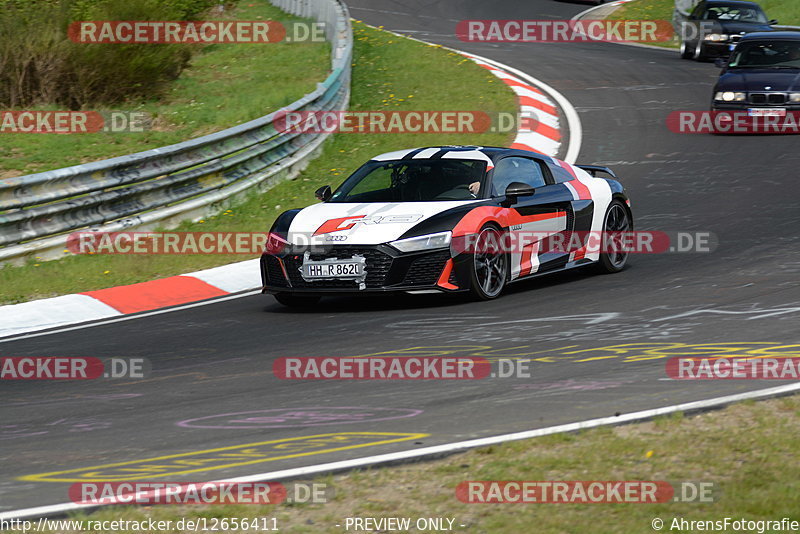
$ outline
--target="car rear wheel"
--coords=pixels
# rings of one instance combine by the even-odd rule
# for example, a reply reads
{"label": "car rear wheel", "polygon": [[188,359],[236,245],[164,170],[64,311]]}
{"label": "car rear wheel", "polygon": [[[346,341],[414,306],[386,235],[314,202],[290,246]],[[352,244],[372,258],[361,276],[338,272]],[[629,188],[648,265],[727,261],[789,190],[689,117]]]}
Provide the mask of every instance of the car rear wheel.
{"label": "car rear wheel", "polygon": [[477,300],[490,300],[498,297],[504,289],[508,278],[509,268],[508,254],[502,250],[502,234],[496,226],[487,225],[482,228],[475,242],[475,249],[472,256],[471,269],[471,293]]}
{"label": "car rear wheel", "polygon": [[601,252],[597,267],[599,272],[607,274],[619,272],[624,268],[628,258],[629,253],[623,250],[623,233],[632,231],[633,227],[629,213],[626,207],[620,201],[616,200],[609,205],[605,215],[603,227],[604,231],[603,248],[609,247],[612,249],[607,252]]}
{"label": "car rear wheel", "polygon": [[314,296],[299,295],[286,293],[276,293],[274,296],[277,301],[284,306],[293,307],[309,307],[319,302],[320,297]]}

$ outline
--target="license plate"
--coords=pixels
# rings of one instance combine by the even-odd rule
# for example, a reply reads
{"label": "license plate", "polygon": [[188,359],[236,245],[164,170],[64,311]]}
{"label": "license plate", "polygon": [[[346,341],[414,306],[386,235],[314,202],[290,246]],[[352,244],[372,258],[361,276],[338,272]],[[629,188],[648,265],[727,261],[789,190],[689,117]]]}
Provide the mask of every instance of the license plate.
{"label": "license plate", "polygon": [[330,259],[317,261],[305,259],[301,269],[301,273],[304,279],[308,280],[327,279],[362,279],[365,275],[365,257],[356,256],[348,259]]}
{"label": "license plate", "polygon": [[748,115],[754,117],[765,117],[769,116],[778,117],[785,117],[787,112],[786,108],[749,108],[748,111]]}

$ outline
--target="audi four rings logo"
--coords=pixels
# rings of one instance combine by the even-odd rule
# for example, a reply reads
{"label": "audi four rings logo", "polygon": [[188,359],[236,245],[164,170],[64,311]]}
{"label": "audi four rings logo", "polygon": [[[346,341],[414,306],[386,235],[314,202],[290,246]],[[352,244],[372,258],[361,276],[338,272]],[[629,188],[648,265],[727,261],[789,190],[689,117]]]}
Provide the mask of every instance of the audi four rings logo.
{"label": "audi four rings logo", "polygon": [[367,225],[393,223],[413,223],[419,221],[423,216],[420,214],[412,214],[408,215],[389,215],[385,216],[373,215],[375,216],[359,215],[331,219],[326,221],[320,225],[313,235],[318,235],[347,230],[351,229],[360,224]]}
{"label": "audi four rings logo", "polygon": [[327,235],[325,238],[326,241],[345,241],[347,238],[347,236],[341,235]]}

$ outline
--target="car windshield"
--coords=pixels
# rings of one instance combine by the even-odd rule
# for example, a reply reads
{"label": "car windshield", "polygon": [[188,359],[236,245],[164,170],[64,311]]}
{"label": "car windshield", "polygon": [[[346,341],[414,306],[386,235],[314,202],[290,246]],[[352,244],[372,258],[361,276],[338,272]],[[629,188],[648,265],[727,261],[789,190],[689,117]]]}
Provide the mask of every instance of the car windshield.
{"label": "car windshield", "polygon": [[435,159],[376,161],[370,161],[353,173],[332,195],[329,202],[401,202],[463,200],[475,199],[482,192],[485,178],[486,162],[477,160],[442,159]]}
{"label": "car windshield", "polygon": [[729,66],[733,68],[741,67],[752,68],[800,68],[800,41],[790,41],[757,41],[740,43],[731,55]]}
{"label": "car windshield", "polygon": [[768,21],[764,12],[759,9],[751,7],[747,7],[720,5],[710,6],[705,13],[703,18],[707,20],[733,21],[766,24]]}

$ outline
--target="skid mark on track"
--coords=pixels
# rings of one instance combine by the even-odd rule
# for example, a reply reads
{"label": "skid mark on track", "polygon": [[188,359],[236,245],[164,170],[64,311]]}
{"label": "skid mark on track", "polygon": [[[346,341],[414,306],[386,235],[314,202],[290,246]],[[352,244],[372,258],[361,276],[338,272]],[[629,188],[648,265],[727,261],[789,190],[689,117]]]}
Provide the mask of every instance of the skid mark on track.
{"label": "skid mark on track", "polygon": [[185,420],[176,423],[179,427],[194,428],[239,429],[290,428],[295,427],[318,426],[383,421],[411,417],[421,414],[424,410],[416,409],[376,408],[372,407],[300,407],[260,410],[221,414]]}
{"label": "skid mark on track", "polygon": [[112,422],[92,417],[87,418],[63,418],[45,423],[36,424],[32,423],[8,424],[0,424],[0,441],[23,438],[40,436],[56,434],[88,432],[95,430],[101,430],[111,427]]}
{"label": "skid mark on track", "polygon": [[460,342],[487,343],[502,341],[511,343],[522,342],[565,342],[591,340],[658,340],[674,339],[697,333],[701,329],[707,329],[710,323],[716,321],[795,320],[800,311],[800,304],[792,303],[779,306],[763,306],[757,303],[746,306],[695,307],[656,307],[629,313],[611,312],[525,318],[516,320],[506,320],[499,316],[475,316],[469,315],[450,317],[429,316],[391,323],[386,328],[419,339],[434,338],[438,340],[456,339]]}

